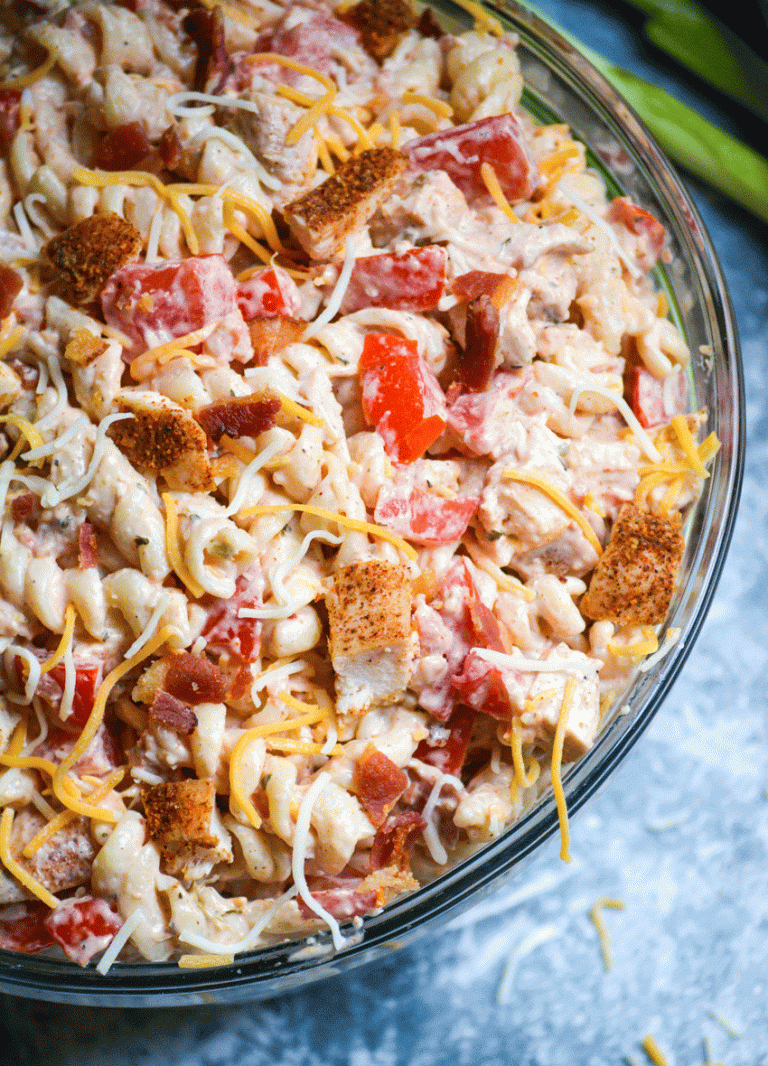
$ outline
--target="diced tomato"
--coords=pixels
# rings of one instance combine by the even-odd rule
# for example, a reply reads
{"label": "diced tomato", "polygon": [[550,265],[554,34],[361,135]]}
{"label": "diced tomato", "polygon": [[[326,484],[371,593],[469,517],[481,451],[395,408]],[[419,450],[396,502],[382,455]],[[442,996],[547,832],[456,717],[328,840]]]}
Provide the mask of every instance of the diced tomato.
{"label": "diced tomato", "polygon": [[237,579],[235,596],[228,600],[214,599],[208,609],[208,617],[202,631],[202,636],[206,638],[206,647],[213,652],[233,654],[245,662],[252,663],[257,659],[260,651],[261,621],[257,619],[239,617],[238,613],[243,608],[251,609],[262,605],[262,593],[260,584],[253,585],[253,579],[247,575],[242,575]]}
{"label": "diced tomato", "polygon": [[[373,889],[362,891],[346,888],[311,891],[311,895],[322,908],[339,921],[344,921],[370,913],[380,906],[379,895],[377,891]],[[318,917],[315,913],[304,901],[301,897],[297,897],[297,903],[301,916],[306,919]]]}
{"label": "diced tomato", "polygon": [[299,313],[301,306],[301,297],[297,285],[286,271],[278,267],[270,267],[253,275],[249,280],[239,284],[237,291],[237,303],[246,322],[258,317],[268,317],[281,316],[294,317]]}
{"label": "diced tomato", "polygon": [[444,248],[437,246],[428,246],[408,250],[401,254],[384,254],[357,259],[340,310],[343,315],[368,307],[383,307],[393,310],[416,312],[424,312],[436,309],[445,289],[446,271],[446,253]]}
{"label": "diced tomato", "polygon": [[13,303],[23,287],[23,280],[20,274],[16,271],[4,264],[0,264],[0,320],[9,315],[13,307]]}
{"label": "diced tomato", "polygon": [[109,171],[129,171],[137,168],[150,152],[152,146],[146,134],[144,124],[140,121],[134,121],[120,126],[104,135],[94,151],[93,166],[99,169]]}
{"label": "diced tomato", "polygon": [[408,157],[413,168],[422,172],[439,169],[444,170],[469,201],[489,195],[481,174],[482,163],[488,163],[492,166],[505,196],[512,202],[530,197],[538,185],[539,176],[536,164],[529,150],[517,119],[511,113],[482,119],[460,126],[438,131],[410,141],[401,149]]}
{"label": "diced tomato", "polygon": [[387,454],[398,463],[409,463],[417,460],[444,430],[446,416],[445,396],[432,370],[418,353],[416,342],[387,334],[367,334],[359,364],[363,408],[367,417],[382,437]]}
{"label": "diced tomato", "polygon": [[380,491],[373,520],[412,542],[426,546],[438,546],[453,543],[463,535],[471,518],[479,505],[479,497],[459,497],[450,499],[416,488],[407,493],[399,490],[397,485],[390,485],[385,483]]}
{"label": "diced tomato", "polygon": [[457,775],[463,766],[476,716],[474,711],[467,707],[457,706],[442,728],[442,734],[438,734],[439,738],[434,740],[428,738],[420,742],[414,754],[415,758],[437,768],[443,773]]}
{"label": "diced tomato", "polygon": [[[257,39],[254,48],[255,53],[273,52],[294,59],[327,75],[333,73],[351,47],[357,47],[359,34],[356,30],[330,15],[323,13],[291,25],[287,19]],[[300,76],[288,69],[278,67],[280,79],[292,84]],[[350,81],[354,75],[350,70]]]}
{"label": "diced tomato", "polygon": [[683,373],[677,371],[671,380],[664,381],[656,378],[642,365],[632,365],[625,377],[626,383],[627,399],[641,426],[647,429],[668,423],[674,415],[684,413],[686,409],[687,384]]}
{"label": "diced tomato", "polygon": [[220,254],[163,263],[156,266],[136,263],[127,264],[114,274],[102,292],[101,301],[106,323],[129,337],[139,352],[196,331],[236,310],[237,285],[226,261]]}
{"label": "diced tomato", "polygon": [[91,896],[82,896],[63,900],[56,909],[49,913],[44,924],[53,939],[60,945],[71,960],[82,966],[86,965],[94,955],[106,949],[123,924],[122,918],[102,899]]}
{"label": "diced tomato", "polygon": [[7,151],[20,127],[20,111],[21,91],[12,89],[0,89],[0,150]]}
{"label": "diced tomato", "polygon": [[[75,690],[72,705],[72,720],[81,726],[85,725],[92,711],[101,679],[102,669],[100,665],[88,664],[76,664],[76,671]],[[65,667],[63,662],[58,662],[49,672],[50,679],[58,684],[63,692],[65,681]]]}
{"label": "diced tomato", "polygon": [[[111,771],[124,760],[118,749],[115,739],[107,726],[103,722],[87,749],[73,767],[73,772],[79,775],[88,774],[103,776]],[[35,747],[33,754],[38,757],[47,759],[57,765],[63,761],[71,752],[78,738],[77,734],[68,733],[61,729],[51,729],[45,740]]]}
{"label": "diced tomato", "polygon": [[470,649],[462,668],[461,674],[454,676],[452,680],[453,689],[460,700],[476,710],[503,720],[509,720],[512,710],[512,706],[509,694],[505,686],[502,671],[477,655],[476,649]]}
{"label": "diced tomato", "polygon": [[656,263],[664,246],[665,236],[664,226],[652,214],[636,205],[628,197],[619,197],[612,201],[606,214],[607,220],[624,226],[638,239],[636,252],[639,263],[644,270],[650,270]]}
{"label": "diced tomato", "polygon": [[5,917],[0,919],[0,949],[34,954],[52,946],[53,940],[45,925],[45,920],[51,912],[47,905],[41,902],[26,902],[13,905],[5,910]]}

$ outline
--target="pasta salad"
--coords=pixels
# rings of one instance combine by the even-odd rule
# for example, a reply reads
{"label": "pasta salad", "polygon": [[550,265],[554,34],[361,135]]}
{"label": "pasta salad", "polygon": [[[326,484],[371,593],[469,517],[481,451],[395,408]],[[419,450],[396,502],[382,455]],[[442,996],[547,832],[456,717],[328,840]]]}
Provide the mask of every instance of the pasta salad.
{"label": "pasta salad", "polygon": [[560,813],[563,859],[570,857],[562,769],[591,748],[606,710],[641,661],[663,654],[655,631],[666,619],[683,551],[682,513],[697,497],[719,443],[699,438],[705,412],[689,411],[686,346],[651,275],[666,245],[663,225],[627,197],[612,198],[566,125],[536,126],[522,109],[517,40],[471,3],[476,29],[455,35],[406,0],[227,0],[28,0],[16,6],[0,37],[0,451],[0,947],[23,952],[58,950],[105,973],[115,961],[176,959],[185,968],[227,964],[244,952],[326,930],[339,950],[372,914],[506,831],[551,787]]}

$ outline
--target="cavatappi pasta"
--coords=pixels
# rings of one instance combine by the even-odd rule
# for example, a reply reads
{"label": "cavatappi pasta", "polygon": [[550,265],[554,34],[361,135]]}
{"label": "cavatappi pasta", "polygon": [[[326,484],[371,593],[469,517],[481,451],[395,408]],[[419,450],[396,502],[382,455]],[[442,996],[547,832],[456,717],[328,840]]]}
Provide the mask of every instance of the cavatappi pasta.
{"label": "cavatappi pasta", "polygon": [[536,127],[520,109],[522,82],[513,37],[474,7],[476,29],[455,37],[405,1],[334,3],[52,2],[18,5],[0,40],[0,499],[0,945],[18,951],[64,950],[76,963],[179,959],[184,967],[220,965],[261,946],[327,929],[339,949],[356,923],[503,832],[553,786],[569,855],[561,768],[591,748],[606,707],[642,659],[656,654],[682,551],[680,514],[697,496],[718,442],[700,439],[701,413],[687,410],[687,349],[650,274],[665,245],[662,225],[628,198],[611,199],[566,126]]}

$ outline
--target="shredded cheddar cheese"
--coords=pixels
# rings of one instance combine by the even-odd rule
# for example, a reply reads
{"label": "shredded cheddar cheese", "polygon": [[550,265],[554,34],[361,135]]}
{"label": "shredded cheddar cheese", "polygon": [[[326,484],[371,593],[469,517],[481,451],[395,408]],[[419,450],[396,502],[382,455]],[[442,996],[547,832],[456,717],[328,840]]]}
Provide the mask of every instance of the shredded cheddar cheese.
{"label": "shredded cheddar cheese", "polygon": [[[31,858],[44,844],[78,816],[77,812],[68,808],[57,815],[32,838],[24,848],[22,854],[27,858]],[[114,771],[102,782],[97,784],[92,791],[82,798],[92,804],[97,803],[110,793],[122,780],[125,774],[125,769],[119,768]],[[65,785],[72,784],[65,780]]]}
{"label": "shredded cheddar cheese", "polygon": [[610,971],[613,967],[614,960],[609,932],[601,911],[605,909],[624,910],[626,905],[623,900],[612,898],[606,898],[595,902],[589,910],[589,916],[597,932],[605,970]]}
{"label": "shredded cheddar cheese", "polygon": [[174,572],[193,596],[198,599],[203,596],[205,591],[199,583],[194,579],[182,557],[179,546],[178,511],[175,499],[170,493],[163,493],[161,497],[166,513],[166,551],[169,562]]}
{"label": "shredded cheddar cheese", "polygon": [[563,701],[554,736],[551,764],[552,786],[556,802],[561,835],[561,845],[560,856],[561,860],[567,863],[571,861],[570,848],[570,837],[568,819],[567,806],[561,779],[561,769],[564,737],[577,683],[575,678],[570,678],[565,685]]}
{"label": "shredded cheddar cheese", "polygon": [[26,88],[40,80],[50,72],[58,61],[58,54],[48,45],[43,45],[49,53],[45,61],[39,66],[27,74],[8,80],[0,85],[0,90],[18,90]]}
{"label": "shredded cheddar cheese", "polygon": [[7,807],[3,810],[0,822],[0,861],[12,875],[27,889],[50,908],[54,909],[59,905],[59,900],[34,878],[13,857],[10,850],[10,842],[14,816],[13,808]]}
{"label": "shredded cheddar cheese", "polygon": [[637,658],[641,658],[651,654],[658,650],[658,641],[655,632],[651,626],[642,626],[641,630],[643,637],[643,641],[628,645],[621,645],[611,641],[608,645],[608,650],[615,655]]}
{"label": "shredded cheddar cheese", "polygon": [[186,969],[204,969],[232,965],[234,962],[234,955],[228,954],[184,954],[179,957],[178,962],[179,968]]}
{"label": "shredded cheddar cheese", "polygon": [[399,150],[402,139],[401,123],[400,116],[396,111],[390,113],[388,121],[391,139],[391,144],[394,149]]}
{"label": "shredded cheddar cheese", "polygon": [[514,224],[520,224],[520,220],[504,194],[495,171],[493,167],[485,161],[481,166],[481,175],[487,189],[497,205],[509,219]]}
{"label": "shredded cheddar cheese", "polygon": [[682,449],[692,469],[703,478],[710,476],[703,463],[695,442],[690,431],[687,420],[684,415],[676,415],[671,419],[670,424],[676,435]]}
{"label": "shredded cheddar cheese", "polygon": [[0,360],[2,360],[16,347],[23,337],[25,333],[23,326],[18,325],[3,334],[0,338]]}
{"label": "shredded cheddar cheese", "polygon": [[511,468],[505,468],[502,475],[519,483],[527,484],[537,489],[543,493],[575,522],[599,556],[602,552],[602,547],[594,531],[588,522],[574,504],[569,500],[553,485],[542,476],[529,471],[516,470]]}
{"label": "shredded cheddar cheese", "polygon": [[480,3],[475,2],[475,0],[455,0],[456,4],[472,15],[475,21],[475,30],[479,32],[488,32],[495,36],[500,37],[504,35],[504,30],[498,20],[490,16]]}
{"label": "shredded cheddar cheese", "polygon": [[439,117],[450,119],[454,113],[453,109],[449,103],[445,101],[435,99],[429,96],[422,94],[408,91],[403,94],[402,101],[405,104],[415,104],[423,106],[430,110]]}
{"label": "shredded cheddar cheese", "polygon": [[662,1053],[652,1035],[647,1034],[642,1041],[642,1048],[653,1066],[668,1066],[668,1062],[666,1058]]}
{"label": "shredded cheddar cheese", "polygon": [[65,623],[63,633],[59,644],[50,659],[40,665],[41,675],[49,672],[63,657],[65,653],[70,646],[73,638],[76,616],[75,607],[71,604],[67,606],[65,613]]}
{"label": "shredded cheddar cheese", "polygon": [[275,390],[276,395],[280,398],[282,408],[285,413],[293,416],[308,424],[321,428],[324,424],[323,420],[307,409],[278,390]]}

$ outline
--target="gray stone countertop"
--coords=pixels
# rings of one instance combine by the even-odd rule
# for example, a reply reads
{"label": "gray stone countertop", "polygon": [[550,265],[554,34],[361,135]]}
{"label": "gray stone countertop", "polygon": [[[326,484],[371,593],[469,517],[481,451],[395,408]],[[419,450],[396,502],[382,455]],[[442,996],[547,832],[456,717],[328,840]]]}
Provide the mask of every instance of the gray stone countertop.
{"label": "gray stone countertop", "polygon": [[[730,554],[709,617],[679,679],[648,730],[613,777],[572,824],[572,865],[559,862],[557,839],[551,840],[522,876],[414,947],[380,962],[278,1000],[242,1007],[139,1011],[50,1005],[2,997],[0,1061],[11,1066],[497,1066],[598,1066],[647,1061],[639,1043],[652,1033],[673,1066],[700,1066],[710,1058],[727,1066],[768,1065],[768,766],[766,654],[768,629],[768,228],[697,182],[686,179],[718,251],[736,308],[745,362],[749,443],[742,503]],[[622,18],[630,8],[612,9],[587,0],[542,0],[541,9],[602,54],[656,81],[723,122],[730,119],[666,61],[647,50],[635,28]],[[616,958],[613,969],[606,973],[588,908],[603,897],[619,897],[626,909],[604,911]]]}

